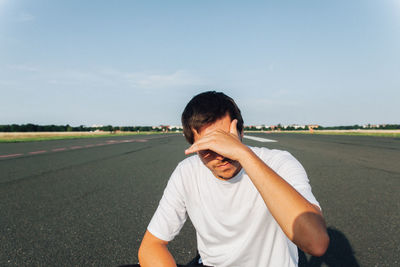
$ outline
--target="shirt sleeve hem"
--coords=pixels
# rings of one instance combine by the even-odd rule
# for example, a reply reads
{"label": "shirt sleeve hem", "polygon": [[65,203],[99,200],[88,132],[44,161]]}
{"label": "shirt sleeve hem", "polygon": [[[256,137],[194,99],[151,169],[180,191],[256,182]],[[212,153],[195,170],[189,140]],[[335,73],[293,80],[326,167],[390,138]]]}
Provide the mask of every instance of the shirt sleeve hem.
{"label": "shirt sleeve hem", "polygon": [[148,227],[147,229],[151,234],[160,239],[164,241],[169,242],[173,240],[174,239],[169,236],[165,235],[164,235],[158,232],[153,229],[150,228],[152,227]]}

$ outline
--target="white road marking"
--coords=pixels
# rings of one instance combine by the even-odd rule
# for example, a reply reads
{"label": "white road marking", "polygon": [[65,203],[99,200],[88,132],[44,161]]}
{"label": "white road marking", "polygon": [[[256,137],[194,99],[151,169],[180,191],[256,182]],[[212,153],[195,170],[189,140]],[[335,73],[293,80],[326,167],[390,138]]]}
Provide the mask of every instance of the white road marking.
{"label": "white road marking", "polygon": [[0,155],[0,158],[4,158],[15,157],[23,155],[24,154],[19,154],[21,153],[17,154],[13,154],[5,155]]}
{"label": "white road marking", "polygon": [[[115,140],[109,140],[104,143],[93,144],[89,144],[82,146],[72,146],[68,148],[67,147],[55,148],[50,150],[53,152],[57,152],[70,150],[74,150],[86,148],[102,146],[106,145],[110,145],[123,143],[140,142],[138,143],[147,142],[152,139],[163,138],[169,137],[167,136],[162,136],[164,137],[159,137],[144,139],[135,139]],[[46,153],[51,151],[43,150],[39,150],[41,151],[35,151],[23,153],[13,154],[0,155],[0,159],[3,159],[17,157],[27,155],[36,155]]]}
{"label": "white road marking", "polygon": [[249,139],[261,142],[277,142],[276,140],[268,139],[259,137],[251,136],[244,135],[243,137]]}
{"label": "white road marking", "polygon": [[63,151],[67,149],[68,148],[55,148],[57,149],[52,149],[53,152]]}
{"label": "white road marking", "polygon": [[36,151],[27,153],[32,155],[45,153],[48,151],[44,150],[40,150],[42,151]]}

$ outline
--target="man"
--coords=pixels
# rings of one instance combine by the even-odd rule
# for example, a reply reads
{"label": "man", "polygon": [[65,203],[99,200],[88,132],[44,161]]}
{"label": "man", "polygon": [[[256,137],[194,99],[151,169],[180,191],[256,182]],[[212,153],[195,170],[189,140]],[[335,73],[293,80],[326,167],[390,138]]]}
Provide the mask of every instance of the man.
{"label": "man", "polygon": [[188,103],[182,115],[183,131],[186,139],[191,145],[185,152],[186,154],[197,153],[179,163],[171,176],[158,207],[148,227],[139,250],[139,261],[141,266],[177,266],[166,245],[178,234],[188,215],[196,229],[198,250],[204,265],[217,267],[224,266],[256,267],[263,266],[297,266],[298,257],[296,245],[304,251],[316,256],[322,256],[327,249],[329,241],[324,220],[319,205],[311,191],[305,171],[301,164],[288,152],[263,148],[248,147],[241,142],[243,135],[243,120],[239,109],[233,100],[224,94],[212,91],[199,94]]}

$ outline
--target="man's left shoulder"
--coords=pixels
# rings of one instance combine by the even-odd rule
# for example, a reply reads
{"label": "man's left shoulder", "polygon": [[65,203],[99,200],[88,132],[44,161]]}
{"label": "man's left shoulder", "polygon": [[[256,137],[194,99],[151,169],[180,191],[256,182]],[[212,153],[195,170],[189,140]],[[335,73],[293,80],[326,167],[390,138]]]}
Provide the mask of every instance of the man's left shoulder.
{"label": "man's left shoulder", "polygon": [[270,149],[265,147],[248,147],[259,157],[265,161],[267,161],[279,159],[285,159],[289,160],[290,159],[294,159],[294,158],[290,152],[283,150],[274,149]]}
{"label": "man's left shoulder", "polygon": [[283,172],[296,172],[300,173],[305,174],[305,171],[302,165],[290,152],[283,150],[274,149],[270,149],[265,147],[250,147],[256,155],[275,171],[280,173]]}

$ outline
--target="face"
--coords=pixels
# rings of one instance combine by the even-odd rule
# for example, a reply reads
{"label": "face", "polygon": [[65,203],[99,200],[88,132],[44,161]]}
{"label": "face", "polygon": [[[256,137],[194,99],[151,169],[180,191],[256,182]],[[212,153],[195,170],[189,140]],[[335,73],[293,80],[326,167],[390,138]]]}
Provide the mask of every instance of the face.
{"label": "face", "polygon": [[[226,158],[219,154],[213,151],[209,150],[203,150],[198,152],[198,154],[203,163],[209,168],[216,177],[223,180],[228,180],[236,175],[242,168],[239,162]],[[222,118],[211,124],[202,127],[199,132],[193,129],[194,135],[194,140],[195,142],[205,135],[211,132],[219,129],[224,131],[229,132],[230,129],[231,119],[229,115]]]}

